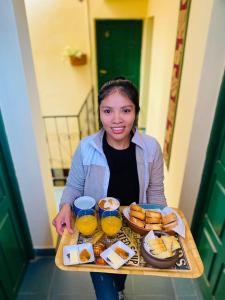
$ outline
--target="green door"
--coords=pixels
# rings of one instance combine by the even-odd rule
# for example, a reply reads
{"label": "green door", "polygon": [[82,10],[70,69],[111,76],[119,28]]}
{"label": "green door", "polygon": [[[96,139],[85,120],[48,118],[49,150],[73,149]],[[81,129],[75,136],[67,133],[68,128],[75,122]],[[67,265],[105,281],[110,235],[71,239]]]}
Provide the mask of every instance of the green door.
{"label": "green door", "polygon": [[31,247],[30,236],[26,225],[26,221],[23,213],[14,171],[12,166],[4,129],[0,112],[0,299],[15,299],[17,291],[30,255]]}
{"label": "green door", "polygon": [[96,22],[97,58],[98,86],[101,87],[103,83],[117,76],[123,76],[130,80],[139,88],[140,72],[141,45],[142,37],[142,20],[100,20]]}
{"label": "green door", "polygon": [[225,300],[225,75],[221,87],[214,123],[208,148],[206,161],[198,200],[193,223],[193,231],[197,240],[198,248],[205,268],[203,277],[201,279],[200,284],[206,299]]}

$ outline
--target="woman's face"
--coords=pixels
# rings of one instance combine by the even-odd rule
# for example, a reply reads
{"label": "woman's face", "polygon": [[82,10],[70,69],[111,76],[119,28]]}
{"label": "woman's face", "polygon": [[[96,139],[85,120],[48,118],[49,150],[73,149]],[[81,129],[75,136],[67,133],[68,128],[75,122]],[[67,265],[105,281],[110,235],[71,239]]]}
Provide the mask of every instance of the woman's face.
{"label": "woman's face", "polygon": [[115,92],[111,94],[103,99],[100,105],[100,117],[103,127],[106,132],[106,137],[109,144],[113,147],[119,149],[124,149],[128,147],[130,142],[130,133],[132,129],[135,119],[135,107],[132,101],[126,96],[121,94],[116,90]]}

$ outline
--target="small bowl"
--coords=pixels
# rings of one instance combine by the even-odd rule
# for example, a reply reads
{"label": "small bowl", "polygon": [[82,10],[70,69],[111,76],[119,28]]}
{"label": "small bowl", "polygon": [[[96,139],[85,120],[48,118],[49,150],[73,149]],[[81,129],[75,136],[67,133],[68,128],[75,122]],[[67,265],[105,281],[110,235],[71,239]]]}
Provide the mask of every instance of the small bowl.
{"label": "small bowl", "polygon": [[86,211],[91,209],[95,209],[96,202],[94,198],[87,196],[83,196],[74,200],[73,205],[73,211],[76,216],[81,210],[85,212]]}
{"label": "small bowl", "polygon": [[[141,254],[146,262],[152,266],[160,269],[165,269],[173,267],[175,265],[179,258],[179,249],[177,249],[172,257],[161,259],[154,256],[151,253],[147,252],[144,246],[145,240],[145,238],[143,238],[140,249],[141,250]],[[163,232],[154,232],[157,236],[166,235],[168,236],[169,235]]]}
{"label": "small bowl", "polygon": [[[107,213],[107,212],[118,211],[120,206],[120,203],[118,199],[111,197],[108,197],[100,199],[98,203],[99,214],[100,218],[105,211],[105,217]],[[101,207],[101,202],[104,201],[109,201],[111,198],[115,204],[114,207],[110,208],[105,208]],[[109,215],[111,214],[110,212]]]}

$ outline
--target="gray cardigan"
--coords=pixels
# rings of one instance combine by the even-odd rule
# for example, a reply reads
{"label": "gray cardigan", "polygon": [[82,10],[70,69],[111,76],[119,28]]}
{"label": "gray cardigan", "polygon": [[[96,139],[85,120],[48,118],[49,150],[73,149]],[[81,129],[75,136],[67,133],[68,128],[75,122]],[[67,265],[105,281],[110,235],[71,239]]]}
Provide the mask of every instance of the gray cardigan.
{"label": "gray cardigan", "polygon": [[[85,195],[93,197],[97,201],[107,196],[110,173],[106,158],[102,146],[102,141],[104,133],[103,129],[97,133],[82,139],[75,152],[66,185],[61,198],[60,209],[65,202],[71,204],[77,198]],[[163,170],[163,161],[161,149],[156,139],[145,134],[140,134],[136,129],[132,141],[132,142],[136,144],[136,155],[139,184],[139,198],[136,202],[143,203],[148,203],[166,206],[166,200],[164,194],[164,186],[163,181],[164,177]]]}

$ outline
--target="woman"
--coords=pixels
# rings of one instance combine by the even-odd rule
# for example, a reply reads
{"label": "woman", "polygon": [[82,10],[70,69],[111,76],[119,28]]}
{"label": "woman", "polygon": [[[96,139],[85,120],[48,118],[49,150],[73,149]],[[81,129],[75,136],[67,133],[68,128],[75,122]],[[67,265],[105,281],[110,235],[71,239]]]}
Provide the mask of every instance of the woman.
{"label": "woman", "polygon": [[[102,129],[97,133],[86,138],[81,141],[74,155],[71,168],[63,194],[60,205],[60,211],[53,222],[57,231],[61,236],[65,225],[70,233],[72,233],[71,222],[72,215],[71,206],[75,198],[85,195],[91,196],[97,200],[107,196],[114,197],[120,199],[121,205],[129,205],[133,202],[157,204],[166,206],[166,202],[164,194],[163,175],[163,162],[161,150],[157,141],[152,137],[139,133],[135,127],[139,111],[139,96],[136,87],[128,80],[124,78],[118,77],[104,84],[100,90],[98,99],[100,119],[102,124]],[[92,280],[95,288],[97,299],[123,299],[123,293],[126,275],[95,273],[91,273]]]}

